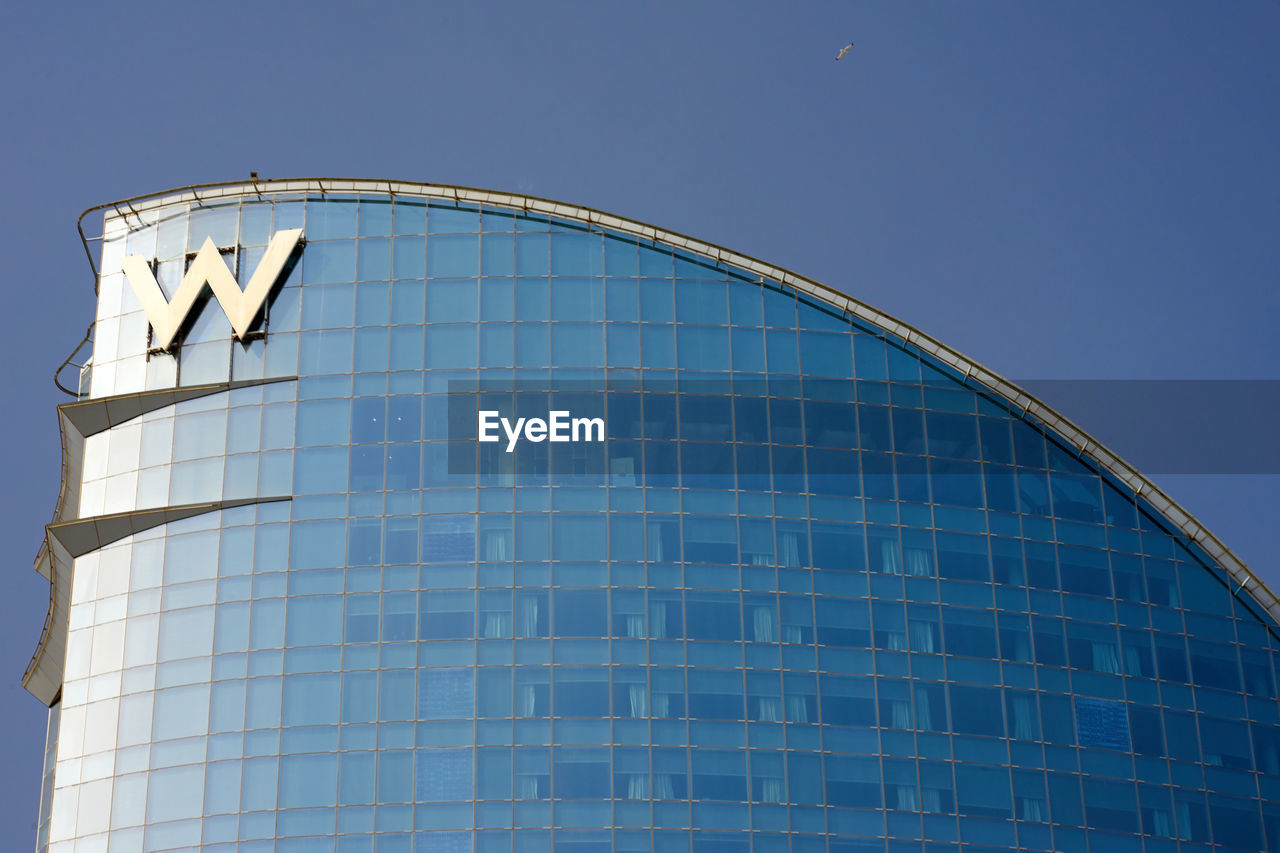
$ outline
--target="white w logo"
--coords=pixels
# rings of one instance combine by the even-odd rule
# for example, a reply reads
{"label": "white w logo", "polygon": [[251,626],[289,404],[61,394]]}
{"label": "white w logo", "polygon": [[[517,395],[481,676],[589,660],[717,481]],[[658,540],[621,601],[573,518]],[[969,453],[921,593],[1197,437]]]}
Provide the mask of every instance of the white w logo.
{"label": "white w logo", "polygon": [[163,349],[170,345],[205,284],[209,285],[231,323],[237,338],[244,338],[263,303],[302,236],[302,228],[277,231],[271,238],[265,254],[243,292],[212,240],[208,237],[190,265],[171,301],[166,300],[147,259],[142,255],[132,255],[122,259],[121,266],[155,331],[155,344]]}

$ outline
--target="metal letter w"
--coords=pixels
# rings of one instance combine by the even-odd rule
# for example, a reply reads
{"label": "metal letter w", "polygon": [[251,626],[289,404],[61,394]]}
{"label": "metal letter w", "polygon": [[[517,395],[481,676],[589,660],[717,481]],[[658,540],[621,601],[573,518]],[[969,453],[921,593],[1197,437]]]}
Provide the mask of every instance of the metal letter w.
{"label": "metal letter w", "polygon": [[171,301],[166,301],[147,259],[141,255],[131,255],[122,260],[121,265],[155,332],[154,345],[163,349],[170,345],[205,284],[209,285],[231,323],[237,338],[242,339],[248,332],[264,301],[302,236],[302,228],[277,231],[271,238],[265,254],[243,292],[211,239],[207,238],[184,275]]}

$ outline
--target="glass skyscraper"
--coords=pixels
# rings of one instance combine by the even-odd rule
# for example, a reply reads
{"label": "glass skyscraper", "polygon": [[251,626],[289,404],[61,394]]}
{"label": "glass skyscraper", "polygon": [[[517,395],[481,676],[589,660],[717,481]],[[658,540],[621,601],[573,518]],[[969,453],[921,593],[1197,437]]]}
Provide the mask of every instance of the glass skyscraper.
{"label": "glass skyscraper", "polygon": [[[1229,551],[1143,477],[1040,402],[922,333],[836,291],[746,256],[602,212],[511,194],[412,183],[312,179],[208,185],[103,206],[101,237],[87,241],[97,277],[97,319],[77,401],[62,406],[63,490],[36,567],[51,579],[50,613],[24,684],[51,708],[38,849],[52,853],[140,851],[501,851],[779,852],[1280,850],[1280,729],[1275,598]],[[604,442],[479,442],[475,402],[513,416],[561,410],[601,417]],[[184,303],[220,271],[246,289]]]}

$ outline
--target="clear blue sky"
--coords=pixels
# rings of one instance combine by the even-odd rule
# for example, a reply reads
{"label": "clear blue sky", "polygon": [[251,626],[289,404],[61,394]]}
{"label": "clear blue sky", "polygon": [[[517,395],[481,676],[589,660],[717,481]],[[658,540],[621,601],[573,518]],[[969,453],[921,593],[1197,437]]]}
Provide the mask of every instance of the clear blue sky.
{"label": "clear blue sky", "polygon": [[[48,586],[29,569],[56,497],[59,457],[52,374],[93,316],[93,283],[75,231],[76,216],[87,206],[149,191],[249,175],[388,177],[514,190],[605,209],[719,243],[808,275],[903,318],[1006,376],[1022,378],[1279,378],[1280,239],[1280,2],[1023,2],[735,2],[386,4],[306,3],[7,5],[0,13],[0,155],[7,187],[2,204],[7,421],[0,535],[10,559],[0,609],[0,820],[27,850],[36,819],[44,709],[18,685],[43,620]],[[1203,477],[1159,479],[1264,578],[1280,585],[1280,477]],[[850,40],[856,48],[838,64],[834,54]]]}

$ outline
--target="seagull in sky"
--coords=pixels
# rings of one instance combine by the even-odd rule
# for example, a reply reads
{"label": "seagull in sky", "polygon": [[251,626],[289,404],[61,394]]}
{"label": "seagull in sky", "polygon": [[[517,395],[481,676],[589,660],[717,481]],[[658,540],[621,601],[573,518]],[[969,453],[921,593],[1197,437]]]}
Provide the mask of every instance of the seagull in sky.
{"label": "seagull in sky", "polygon": [[836,61],[843,59],[846,55],[853,47],[853,43],[850,43],[842,48],[841,48],[836,58]]}

